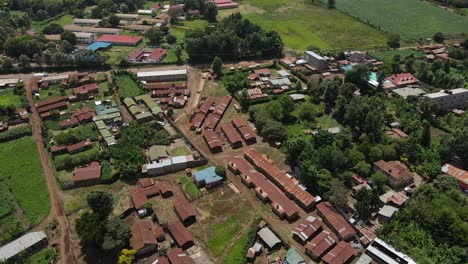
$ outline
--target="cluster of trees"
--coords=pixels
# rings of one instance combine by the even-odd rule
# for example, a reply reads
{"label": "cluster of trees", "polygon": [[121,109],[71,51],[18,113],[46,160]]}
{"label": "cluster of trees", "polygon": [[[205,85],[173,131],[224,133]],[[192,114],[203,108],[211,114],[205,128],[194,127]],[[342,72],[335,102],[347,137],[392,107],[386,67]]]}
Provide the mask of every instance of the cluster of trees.
{"label": "cluster of trees", "polygon": [[105,191],[91,191],[87,197],[87,203],[92,212],[84,212],[76,221],[75,226],[85,252],[96,251],[96,248],[99,253],[98,257],[107,259],[112,258],[116,258],[119,252],[128,245],[128,241],[131,235],[129,227],[123,220],[116,218],[111,215],[113,208],[113,195]]}
{"label": "cluster of trees", "polygon": [[[210,22],[216,22],[216,17],[218,13],[218,11],[216,7],[213,2],[209,1],[201,0],[184,0],[183,2],[184,6],[183,7],[183,11],[186,12],[190,10],[197,10],[201,13],[199,14],[203,16]],[[176,17],[181,14],[174,14],[170,13],[171,19],[171,20]]]}
{"label": "cluster of trees", "polygon": [[159,123],[145,124],[130,123],[129,126],[122,127],[121,132],[121,137],[116,145],[110,147],[105,156],[113,159],[115,166],[119,172],[120,178],[129,179],[138,178],[141,173],[141,165],[147,161],[141,152],[141,148],[156,144],[170,144],[171,139],[168,133],[163,129],[161,129]]}
{"label": "cluster of trees", "polygon": [[431,0],[438,3],[439,4],[441,4],[455,7],[460,8],[468,8],[468,0]]}
{"label": "cluster of trees", "polygon": [[452,177],[445,175],[440,175],[430,184],[426,184],[418,188],[415,192],[405,208],[397,212],[395,216],[380,230],[379,235],[398,249],[410,255],[419,263],[466,263],[468,260],[468,253],[466,249],[468,246],[468,215],[467,198],[459,192],[456,181]]}
{"label": "cluster of trees", "polygon": [[190,59],[194,61],[210,61],[216,56],[225,59],[242,58],[254,56],[273,57],[277,57],[281,55],[284,45],[279,34],[275,31],[264,31],[259,26],[252,23],[248,20],[243,18],[240,13],[235,13],[225,18],[218,24],[214,27],[208,27],[203,30],[195,30],[187,32],[186,37],[185,46]]}
{"label": "cluster of trees", "polygon": [[0,12],[0,17],[3,19],[0,19],[0,49],[3,50],[3,46],[7,39],[14,36],[16,32],[20,32],[30,27],[30,20],[29,16],[25,15],[20,15],[12,14],[7,10],[2,9]]}
{"label": "cluster of trees", "polygon": [[[106,0],[87,0],[88,3],[86,5],[98,5],[91,10],[91,17],[98,19],[107,17],[111,14],[119,12],[123,13],[136,12],[138,9],[143,7],[143,0],[124,0],[120,1]],[[84,13],[80,10],[79,14],[76,14],[77,17],[83,17]],[[94,2],[90,4],[89,2]],[[82,10],[85,8],[81,9]]]}

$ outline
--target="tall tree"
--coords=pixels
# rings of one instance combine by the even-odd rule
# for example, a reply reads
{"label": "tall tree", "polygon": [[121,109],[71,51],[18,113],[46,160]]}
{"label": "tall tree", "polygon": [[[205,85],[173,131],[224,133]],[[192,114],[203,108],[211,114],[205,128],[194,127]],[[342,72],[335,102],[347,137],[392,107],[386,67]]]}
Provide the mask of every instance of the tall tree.
{"label": "tall tree", "polygon": [[108,21],[111,27],[118,27],[120,22],[120,18],[114,14],[113,14],[109,16]]}
{"label": "tall tree", "polygon": [[329,201],[334,205],[340,208],[345,209],[348,207],[348,197],[349,191],[343,183],[343,182],[336,179],[332,179],[331,181],[331,185]]}
{"label": "tall tree", "polygon": [[212,65],[212,69],[213,73],[217,76],[218,79],[222,74],[222,70],[223,64],[222,60],[218,57],[216,57],[213,60]]}
{"label": "tall tree", "polygon": [[160,29],[154,28],[152,28],[148,30],[145,35],[149,40],[149,44],[152,46],[159,46],[164,36],[164,34]]}
{"label": "tall tree", "polygon": [[70,31],[65,31],[63,32],[62,32],[60,36],[61,38],[61,40],[65,40],[69,42],[72,46],[76,45],[76,37],[74,33]]}
{"label": "tall tree", "polygon": [[111,193],[104,191],[93,191],[88,194],[87,199],[88,206],[93,210],[93,212],[100,216],[103,219],[107,218],[110,214],[112,212],[113,206],[113,198]]}
{"label": "tall tree", "polygon": [[379,196],[377,190],[378,189],[373,189],[361,188],[356,194],[356,210],[358,214],[360,219],[364,220],[368,220],[372,213],[374,211],[379,208]]}

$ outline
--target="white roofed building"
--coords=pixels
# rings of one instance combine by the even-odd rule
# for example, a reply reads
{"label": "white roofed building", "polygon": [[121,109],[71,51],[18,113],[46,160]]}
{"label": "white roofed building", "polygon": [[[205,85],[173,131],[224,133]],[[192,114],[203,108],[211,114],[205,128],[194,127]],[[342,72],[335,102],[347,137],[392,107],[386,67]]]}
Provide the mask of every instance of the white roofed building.
{"label": "white roofed building", "polygon": [[434,93],[426,94],[425,97],[431,102],[436,104],[440,107],[444,109],[460,108],[464,108],[468,106],[468,89],[460,88],[449,90],[442,90],[438,92]]}
{"label": "white roofed building", "polygon": [[0,248],[0,262],[6,262],[12,261],[14,264],[14,259],[17,255],[26,251],[32,252],[46,246],[47,244],[47,239],[46,234],[42,231],[37,232],[32,232],[28,233],[5,245]]}

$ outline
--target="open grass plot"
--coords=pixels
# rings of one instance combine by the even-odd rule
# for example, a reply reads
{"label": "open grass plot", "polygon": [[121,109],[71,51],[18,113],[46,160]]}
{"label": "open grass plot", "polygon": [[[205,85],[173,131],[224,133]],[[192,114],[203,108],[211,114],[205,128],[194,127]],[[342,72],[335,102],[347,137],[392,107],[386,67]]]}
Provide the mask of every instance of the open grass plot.
{"label": "open grass plot", "polygon": [[194,199],[200,196],[201,194],[201,192],[191,179],[186,176],[183,176],[179,178],[179,180],[182,186],[183,191],[184,191],[189,199]]}
{"label": "open grass plot", "polygon": [[73,22],[73,16],[69,14],[65,14],[55,18],[46,20],[47,21],[41,21],[39,22],[33,21],[31,27],[38,31],[42,31],[42,29],[48,25],[53,23],[58,24],[63,27],[65,25],[74,23]]}
{"label": "open grass plot", "polygon": [[21,100],[21,96],[14,94],[14,88],[6,88],[4,89],[0,89],[0,106],[6,106],[10,105],[16,107],[14,108],[18,108],[22,106]]}
{"label": "open grass plot", "polygon": [[26,217],[32,225],[36,225],[46,217],[50,208],[47,191],[40,161],[38,155],[36,145],[31,137],[24,137],[19,139],[0,144],[0,174],[6,181],[24,213]]}
{"label": "open grass plot", "polygon": [[321,5],[313,4],[309,4],[304,1],[272,0],[244,0],[241,6],[248,5],[255,8],[247,8],[243,14],[247,18],[252,22],[261,26],[266,30],[275,30],[279,32],[286,46],[292,49],[301,51],[312,48],[327,49],[362,49],[381,46],[385,45],[387,38],[386,34],[335,10],[330,10]]}
{"label": "open grass plot", "polygon": [[138,85],[130,76],[123,74],[121,75],[117,75],[115,76],[116,80],[116,83],[118,87],[118,90],[120,97],[124,98],[129,97],[133,97],[144,94],[144,92]]}
{"label": "open grass plot", "polygon": [[468,17],[457,14],[438,7],[433,4],[424,1],[416,0],[336,0],[336,7],[354,17],[379,27],[384,31],[400,34],[403,39],[416,39],[420,37],[431,37],[437,32],[442,32],[448,35],[457,35],[463,33],[468,33]]}
{"label": "open grass plot", "polygon": [[379,51],[373,52],[369,54],[370,56],[375,58],[378,60],[385,62],[391,62],[395,56],[395,55],[399,55],[401,59],[401,60],[405,60],[405,58],[410,56],[413,55],[415,59],[420,59],[422,58],[424,54],[422,52],[410,49],[402,49],[400,50],[395,50]]}

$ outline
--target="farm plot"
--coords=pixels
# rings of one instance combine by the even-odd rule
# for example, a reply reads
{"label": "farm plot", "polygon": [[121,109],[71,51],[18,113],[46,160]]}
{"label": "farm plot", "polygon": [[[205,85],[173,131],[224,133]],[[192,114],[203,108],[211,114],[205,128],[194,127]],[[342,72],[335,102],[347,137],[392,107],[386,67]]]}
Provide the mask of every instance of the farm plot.
{"label": "farm plot", "polygon": [[393,61],[394,57],[397,55],[399,55],[402,61],[403,60],[411,55],[416,59],[420,59],[425,55],[421,52],[416,50],[408,49],[402,49],[400,50],[395,50],[379,51],[373,52],[369,54],[371,57],[377,58],[376,59],[387,63]]}
{"label": "farm plot", "polygon": [[[463,33],[468,33],[468,17],[459,15],[436,6],[430,3],[418,0],[395,0],[391,1],[385,0],[336,0],[336,7],[340,10],[350,15],[375,26],[386,32],[400,34],[403,39],[416,39],[420,37],[431,37],[437,32],[442,32],[447,35],[457,35]],[[320,1],[325,2],[325,0]]]}
{"label": "farm plot", "polygon": [[42,168],[39,159],[35,143],[31,137],[22,137],[22,138],[0,144],[0,162],[1,190],[0,200],[2,203],[0,211],[0,243],[10,240],[20,233],[25,229],[38,224],[46,217],[50,208],[47,190],[42,172]]}
{"label": "farm plot", "polygon": [[[333,49],[363,49],[383,46],[386,42],[387,38],[386,34],[335,10],[331,10],[321,5],[305,3],[305,1],[265,0],[260,1],[252,0],[244,0],[241,6],[247,5],[257,7],[255,8],[245,9],[244,16],[252,22],[261,26],[266,30],[275,30],[279,32],[286,46],[292,49],[301,51],[308,49],[316,48],[328,50]],[[221,12],[220,16],[226,15]]]}
{"label": "farm plot", "polygon": [[10,106],[10,105],[16,108],[18,108],[22,106],[21,96],[14,93],[14,88],[7,88],[0,90],[0,106],[6,107],[4,106]]}

